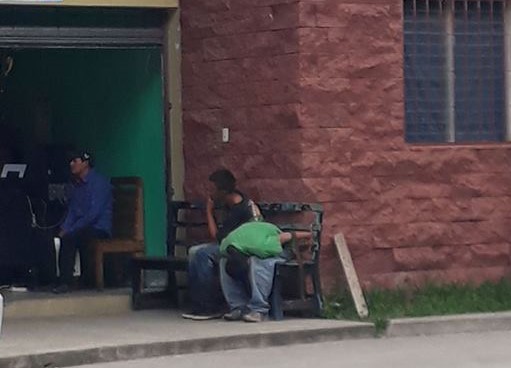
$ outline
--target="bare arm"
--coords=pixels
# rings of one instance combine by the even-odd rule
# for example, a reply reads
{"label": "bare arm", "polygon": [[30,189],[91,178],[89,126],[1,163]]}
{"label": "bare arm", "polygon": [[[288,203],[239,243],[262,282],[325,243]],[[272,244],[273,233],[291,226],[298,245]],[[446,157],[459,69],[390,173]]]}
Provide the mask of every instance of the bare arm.
{"label": "bare arm", "polygon": [[211,238],[215,240],[217,239],[217,236],[218,230],[214,216],[214,203],[213,201],[209,196],[207,200],[206,210],[208,229]]}
{"label": "bare arm", "polygon": [[[297,240],[304,239],[311,239],[312,237],[312,232],[298,231],[295,234]],[[292,233],[290,232],[284,232],[279,235],[280,243],[283,244],[291,240],[292,238]]]}

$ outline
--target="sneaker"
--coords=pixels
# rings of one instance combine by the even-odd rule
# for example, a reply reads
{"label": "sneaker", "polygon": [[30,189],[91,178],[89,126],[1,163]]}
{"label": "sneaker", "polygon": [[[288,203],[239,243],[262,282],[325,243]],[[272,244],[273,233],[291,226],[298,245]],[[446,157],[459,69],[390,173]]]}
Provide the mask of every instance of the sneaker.
{"label": "sneaker", "polygon": [[243,318],[243,312],[241,309],[237,308],[229,312],[224,314],[224,319],[227,321],[241,321]]}
{"label": "sneaker", "polygon": [[217,319],[222,317],[222,313],[216,312],[192,312],[188,313],[184,313],[182,314],[182,318],[187,319],[198,321]]}
{"label": "sneaker", "polygon": [[66,284],[61,284],[53,289],[52,292],[56,294],[62,294],[70,292],[70,287]]}
{"label": "sneaker", "polygon": [[243,316],[243,313],[241,309],[237,308],[229,312],[225,314],[224,314],[223,318],[228,321],[237,321],[242,320]]}
{"label": "sneaker", "polygon": [[253,311],[250,312],[242,316],[243,321],[252,323],[261,322],[267,319],[267,316],[261,313]]}

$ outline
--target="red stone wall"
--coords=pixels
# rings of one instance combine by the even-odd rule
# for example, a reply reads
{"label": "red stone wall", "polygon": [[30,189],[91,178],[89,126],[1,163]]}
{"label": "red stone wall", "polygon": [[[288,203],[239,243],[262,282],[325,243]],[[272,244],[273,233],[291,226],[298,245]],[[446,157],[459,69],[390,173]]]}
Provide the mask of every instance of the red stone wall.
{"label": "red stone wall", "polygon": [[[510,269],[511,211],[511,147],[506,145],[459,146],[411,146],[404,142],[404,98],[402,30],[402,0],[257,0],[189,0],[183,2],[183,70],[186,179],[188,196],[196,196],[202,192],[208,173],[220,164],[232,169],[240,179],[242,187],[256,199],[318,201],[325,205],[325,231],[322,256],[322,270],[325,287],[334,285],[340,274],[331,237],[340,230],[345,234],[364,287],[415,284],[427,281],[456,282],[495,280],[507,275]],[[231,128],[231,143],[221,143],[221,127]]]}
{"label": "red stone wall", "polygon": [[[280,179],[297,179],[301,177],[301,166],[300,146],[307,139],[299,128],[298,41],[298,5],[296,1],[274,0],[186,0],[182,4],[183,52],[183,96],[186,174],[186,192],[191,196],[202,195],[209,173],[221,165],[233,170],[240,181],[240,186],[256,199],[267,198],[273,193],[275,199],[282,197],[282,188],[289,185]],[[227,143],[221,143],[221,128],[229,128],[231,141]],[[290,193],[286,198],[297,198]]]}

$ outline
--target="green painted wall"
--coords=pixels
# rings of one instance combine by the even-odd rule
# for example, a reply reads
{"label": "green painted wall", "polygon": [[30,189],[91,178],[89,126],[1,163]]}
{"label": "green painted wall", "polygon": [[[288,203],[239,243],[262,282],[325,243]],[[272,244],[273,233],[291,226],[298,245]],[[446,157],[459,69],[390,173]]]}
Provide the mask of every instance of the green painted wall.
{"label": "green painted wall", "polygon": [[17,101],[18,116],[24,116],[20,129],[23,133],[24,144],[27,148],[36,140],[57,143],[72,143],[77,147],[83,147],[93,152],[96,158],[98,171],[110,176],[141,176],[144,180],[145,222],[146,253],[154,255],[164,254],[166,238],[166,211],[163,108],[160,49],[107,50],[30,50],[20,51],[15,54],[15,68],[9,84],[11,100]]}

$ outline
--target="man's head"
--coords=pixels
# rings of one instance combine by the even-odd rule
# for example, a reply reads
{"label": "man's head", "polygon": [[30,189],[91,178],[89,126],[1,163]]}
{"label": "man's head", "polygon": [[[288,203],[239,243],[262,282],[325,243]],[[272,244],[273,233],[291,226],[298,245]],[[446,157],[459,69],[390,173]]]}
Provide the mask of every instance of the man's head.
{"label": "man's head", "polygon": [[75,176],[83,178],[88,172],[93,165],[92,156],[86,151],[79,151],[73,152],[70,156],[70,167],[71,173]]}
{"label": "man's head", "polygon": [[213,200],[221,202],[225,202],[227,196],[234,193],[236,189],[236,180],[232,172],[226,169],[219,169],[212,173],[209,177],[209,181],[213,184],[210,193]]}

